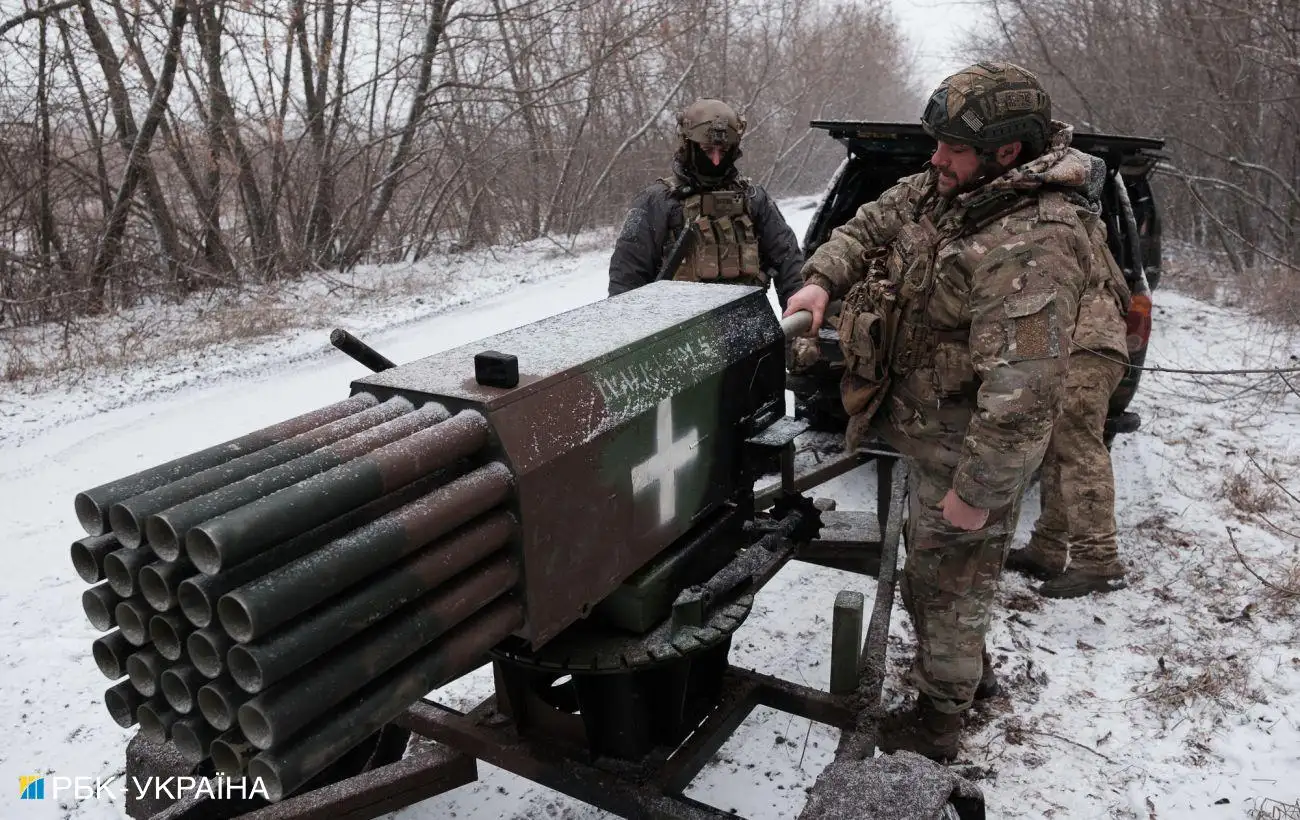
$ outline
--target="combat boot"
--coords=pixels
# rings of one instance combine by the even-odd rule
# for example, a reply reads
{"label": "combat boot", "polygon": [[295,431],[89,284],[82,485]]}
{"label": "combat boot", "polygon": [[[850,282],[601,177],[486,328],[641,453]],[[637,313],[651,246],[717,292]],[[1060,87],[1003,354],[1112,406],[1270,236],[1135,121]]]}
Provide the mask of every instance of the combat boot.
{"label": "combat boot", "polygon": [[1021,549],[1010,551],[1004,565],[1006,569],[1022,573],[1042,581],[1047,581],[1060,575],[1066,570],[1067,554],[1063,549],[1059,552],[1043,548],[1038,542],[1031,540],[1027,546]]}
{"label": "combat boot", "polygon": [[1107,593],[1127,588],[1125,568],[1121,562],[1117,561],[1109,564],[1095,565],[1080,565],[1072,564],[1066,571],[1042,584],[1038,590],[1039,594],[1051,598],[1071,598],[1080,597],[1093,593]]}
{"label": "combat boot", "polygon": [[983,663],[982,675],[974,694],[975,701],[983,701],[998,696],[1001,692],[1000,682],[993,668],[991,657],[985,648],[982,655]]}
{"label": "combat boot", "polygon": [[923,694],[918,697],[916,706],[906,711],[889,715],[881,723],[879,747],[882,752],[890,753],[902,750],[912,751],[940,763],[950,762],[957,757],[963,723],[962,714],[949,714],[938,711],[931,700]]}

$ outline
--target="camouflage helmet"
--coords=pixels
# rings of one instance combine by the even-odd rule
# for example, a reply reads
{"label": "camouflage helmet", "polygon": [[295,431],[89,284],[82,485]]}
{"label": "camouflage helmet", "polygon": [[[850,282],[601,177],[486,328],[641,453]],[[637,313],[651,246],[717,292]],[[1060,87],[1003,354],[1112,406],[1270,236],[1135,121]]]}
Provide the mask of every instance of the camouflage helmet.
{"label": "camouflage helmet", "polygon": [[1025,142],[1030,153],[1038,154],[1047,144],[1051,118],[1051,100],[1035,75],[1022,67],[1010,63],[981,61],[946,78],[932,94],[922,117],[923,128],[935,139],[990,150],[1015,141]]}
{"label": "camouflage helmet", "polygon": [[734,109],[722,101],[711,99],[699,99],[687,106],[679,113],[677,121],[677,132],[683,143],[694,142],[703,147],[719,146],[725,148],[732,148],[738,146],[747,124],[745,118],[736,113]]}

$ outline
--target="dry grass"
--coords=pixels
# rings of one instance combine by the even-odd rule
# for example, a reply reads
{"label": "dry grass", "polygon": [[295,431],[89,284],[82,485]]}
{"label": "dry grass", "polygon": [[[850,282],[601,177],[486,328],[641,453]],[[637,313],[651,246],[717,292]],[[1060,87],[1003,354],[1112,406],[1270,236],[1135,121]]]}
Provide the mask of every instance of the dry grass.
{"label": "dry grass", "polygon": [[1205,630],[1197,641],[1161,641],[1148,648],[1148,652],[1155,655],[1155,664],[1147,680],[1138,686],[1138,697],[1150,704],[1158,714],[1171,717],[1199,703],[1208,703],[1218,708],[1221,717],[1239,712],[1244,702],[1265,703],[1267,699],[1263,692],[1251,682],[1251,671],[1257,659],[1237,652],[1225,651],[1215,640],[1211,630]]}
{"label": "dry grass", "polygon": [[143,363],[156,363],[169,358],[200,355],[217,345],[265,340],[291,329],[318,325],[324,317],[354,307],[416,302],[434,285],[427,269],[416,266],[389,266],[349,281],[318,273],[316,287],[287,283],[282,286],[199,295],[182,305],[163,304],[104,317],[84,317],[67,323],[17,328],[0,328],[0,382],[25,382],[35,390],[64,385]]}
{"label": "dry grass", "polygon": [[583,253],[608,248],[613,233],[595,229],[573,239],[572,247],[489,248],[481,252],[447,255],[418,263],[363,266],[347,274],[317,270],[297,280],[192,294],[183,304],[160,302],[108,316],[88,316],[64,323],[0,328],[0,383],[24,382],[23,388],[37,391],[141,364],[200,355],[217,344],[263,341],[289,330],[321,328],[330,316],[366,314],[386,316],[391,308],[408,317],[427,309],[451,307],[482,295],[485,267],[506,266],[512,270],[489,277],[497,293],[517,283],[545,277],[559,259],[565,263]]}
{"label": "dry grass", "polygon": [[[1178,530],[1166,516],[1151,516],[1133,530],[1141,542],[1134,551],[1175,557],[1181,567],[1154,580],[1150,589],[1151,607],[1133,622],[1147,639],[1132,650],[1148,658],[1150,665],[1134,687],[1134,698],[1171,727],[1190,718],[1195,726],[1206,727],[1240,714],[1248,705],[1269,702],[1269,687],[1256,672],[1283,646],[1300,636],[1300,624],[1282,614],[1293,613],[1298,599],[1278,591],[1290,580],[1300,580],[1300,563],[1294,558],[1250,558],[1251,565],[1270,579],[1271,586],[1260,582],[1238,556],[1230,531],[1218,534]],[[1281,493],[1254,473],[1229,473],[1224,480],[1223,497],[1248,525],[1259,510],[1275,511],[1287,506]],[[1195,731],[1186,739],[1188,762],[1200,764],[1208,762],[1205,749],[1199,747]],[[1287,633],[1288,622],[1296,628]]]}
{"label": "dry grass", "polygon": [[1255,265],[1237,275],[1226,257],[1203,249],[1174,246],[1167,249],[1164,275],[1160,285],[1201,300],[1227,307],[1240,307],[1277,325],[1292,328],[1300,327],[1300,271],[1277,264],[1269,263]]}
{"label": "dry grass", "polygon": [[0,378],[7,382],[27,381],[38,387],[66,384],[131,365],[201,352],[218,344],[260,340],[281,332],[303,321],[303,310],[284,305],[270,304],[256,306],[237,304],[218,304],[189,315],[171,311],[114,320],[87,320],[60,326],[14,329],[0,336]]}
{"label": "dry grass", "polygon": [[1243,472],[1229,472],[1223,483],[1222,494],[1238,513],[1246,515],[1265,514],[1277,511],[1280,507],[1281,495],[1276,487],[1263,481],[1256,475]]}
{"label": "dry grass", "polygon": [[1223,496],[1233,507],[1239,520],[1293,545],[1292,556],[1252,557],[1242,552],[1231,532],[1228,533],[1233,552],[1240,564],[1259,586],[1259,603],[1269,615],[1275,618],[1295,615],[1300,609],[1300,496],[1289,488],[1285,479],[1296,474],[1294,465],[1286,463],[1265,465],[1248,453],[1250,468],[1246,471],[1228,473],[1223,484]]}

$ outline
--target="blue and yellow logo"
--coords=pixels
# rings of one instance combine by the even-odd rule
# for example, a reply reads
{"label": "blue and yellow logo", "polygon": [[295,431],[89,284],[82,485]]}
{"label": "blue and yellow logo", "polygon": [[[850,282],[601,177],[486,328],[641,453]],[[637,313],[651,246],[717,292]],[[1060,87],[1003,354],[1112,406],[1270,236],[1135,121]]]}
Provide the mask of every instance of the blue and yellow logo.
{"label": "blue and yellow logo", "polygon": [[45,796],[44,791],[45,776],[19,776],[20,786],[20,799],[27,800],[43,800]]}

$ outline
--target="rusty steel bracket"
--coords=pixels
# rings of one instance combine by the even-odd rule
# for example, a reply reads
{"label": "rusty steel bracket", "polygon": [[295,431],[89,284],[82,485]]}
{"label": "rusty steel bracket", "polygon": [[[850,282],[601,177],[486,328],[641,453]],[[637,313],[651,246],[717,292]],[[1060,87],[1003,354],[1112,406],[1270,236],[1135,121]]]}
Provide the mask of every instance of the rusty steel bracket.
{"label": "rusty steel bracket", "polygon": [[540,743],[520,736],[510,720],[497,711],[496,696],[489,697],[465,714],[426,699],[412,706],[397,723],[418,734],[463,751],[493,765],[625,818],[715,818],[736,816],[681,794],[755,707],[762,705],[846,730],[854,724],[856,713],[851,700],[730,665],[724,674],[723,695],[714,710],[679,748],[635,762],[592,759],[584,751],[552,742]]}

